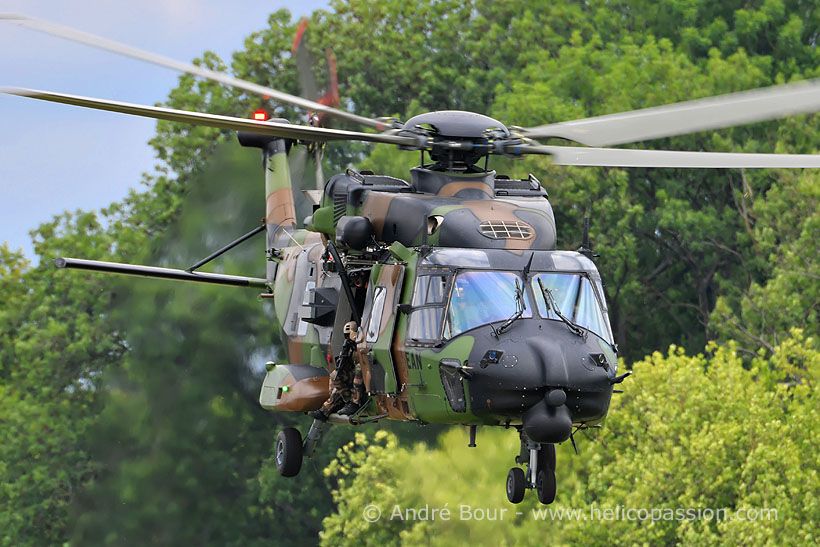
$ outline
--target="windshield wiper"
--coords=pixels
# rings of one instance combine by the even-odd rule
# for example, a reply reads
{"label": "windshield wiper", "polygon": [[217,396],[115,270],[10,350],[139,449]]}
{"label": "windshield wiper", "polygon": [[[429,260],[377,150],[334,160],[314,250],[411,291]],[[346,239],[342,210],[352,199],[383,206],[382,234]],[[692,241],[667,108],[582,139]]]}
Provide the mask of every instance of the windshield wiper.
{"label": "windshield wiper", "polygon": [[547,310],[548,313],[551,308],[560,319],[566,324],[570,331],[581,337],[586,341],[587,335],[587,331],[580,326],[568,319],[562,314],[553,297],[551,290],[546,288],[543,284],[541,278],[537,279],[541,292],[545,299]]}
{"label": "windshield wiper", "polygon": [[521,317],[526,309],[526,305],[523,298],[523,292],[519,281],[516,277],[516,290],[515,294],[516,312],[509,318],[506,321],[502,326],[497,329],[494,329],[494,333],[496,338],[511,326],[515,321]]}

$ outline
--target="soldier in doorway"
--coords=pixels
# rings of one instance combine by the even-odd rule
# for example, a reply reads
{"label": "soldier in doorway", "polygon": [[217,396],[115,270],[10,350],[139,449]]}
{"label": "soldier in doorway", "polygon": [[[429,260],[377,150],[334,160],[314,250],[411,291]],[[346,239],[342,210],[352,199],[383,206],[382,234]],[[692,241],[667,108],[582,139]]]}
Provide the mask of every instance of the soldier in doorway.
{"label": "soldier in doorway", "polygon": [[350,321],[344,325],[344,333],[345,337],[342,349],[335,361],[335,370],[330,374],[331,384],[331,394],[320,409],[307,413],[313,418],[325,422],[331,413],[336,412],[341,415],[350,415],[360,408],[364,393],[364,389],[361,368],[358,362],[354,361],[354,353],[356,349],[357,325],[355,321]]}

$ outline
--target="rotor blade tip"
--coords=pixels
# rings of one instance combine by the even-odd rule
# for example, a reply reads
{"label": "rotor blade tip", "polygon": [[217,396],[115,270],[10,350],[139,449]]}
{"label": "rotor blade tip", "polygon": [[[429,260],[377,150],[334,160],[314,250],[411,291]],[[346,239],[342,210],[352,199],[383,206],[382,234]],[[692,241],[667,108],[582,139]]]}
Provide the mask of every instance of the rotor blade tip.
{"label": "rotor blade tip", "polygon": [[62,257],[58,257],[53,259],[54,265],[58,268],[65,268],[66,264],[66,259]]}
{"label": "rotor blade tip", "polygon": [[37,93],[33,90],[24,88],[12,87],[0,87],[0,93],[4,94],[20,96],[26,97],[27,96],[32,96]]}

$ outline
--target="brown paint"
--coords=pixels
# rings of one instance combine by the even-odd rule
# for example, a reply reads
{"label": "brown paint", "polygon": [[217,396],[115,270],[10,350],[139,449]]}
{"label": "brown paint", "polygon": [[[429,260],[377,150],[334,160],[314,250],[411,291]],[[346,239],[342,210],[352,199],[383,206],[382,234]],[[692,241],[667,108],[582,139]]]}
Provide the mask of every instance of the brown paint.
{"label": "brown paint", "polygon": [[283,381],[283,386],[289,387],[288,391],[282,393],[281,397],[277,402],[275,406],[276,410],[303,412],[315,410],[319,409],[330,394],[330,380],[328,376],[318,376],[320,377],[307,378],[289,385],[289,384]]}
{"label": "brown paint", "polygon": [[363,382],[367,391],[370,391],[371,381],[372,376],[369,361],[367,357],[367,348],[362,341],[357,347],[357,350],[355,356],[361,368]]}
{"label": "brown paint", "polygon": [[452,182],[445,184],[441,187],[436,195],[442,197],[452,197],[459,192],[466,189],[476,189],[481,191],[491,197],[494,197],[494,191],[486,183],[478,181],[472,182]]}
{"label": "brown paint", "polygon": [[271,192],[266,198],[266,223],[280,226],[291,227],[295,227],[295,211],[293,203],[291,190],[289,187]]}
{"label": "brown paint", "polygon": [[395,195],[381,192],[369,192],[362,208],[362,214],[370,220],[374,228],[376,234],[383,234],[384,224],[390,205]]}
{"label": "brown paint", "polygon": [[290,363],[298,364],[307,362],[304,359],[304,346],[302,343],[302,337],[289,337],[283,333],[283,337],[287,340],[287,349]]}
{"label": "brown paint", "polygon": [[398,398],[391,396],[385,396],[385,410],[388,415],[388,419],[399,420],[403,420],[407,419],[403,411],[399,402]]}

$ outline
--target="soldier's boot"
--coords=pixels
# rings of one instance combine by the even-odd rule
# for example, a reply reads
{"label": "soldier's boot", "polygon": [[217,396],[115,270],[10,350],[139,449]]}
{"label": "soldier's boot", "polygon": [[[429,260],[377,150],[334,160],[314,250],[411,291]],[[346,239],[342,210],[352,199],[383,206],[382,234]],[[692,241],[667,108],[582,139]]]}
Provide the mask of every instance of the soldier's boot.
{"label": "soldier's boot", "polygon": [[321,422],[327,422],[328,418],[328,414],[327,416],[321,409],[319,409],[307,413],[310,417]]}
{"label": "soldier's boot", "polygon": [[361,406],[357,403],[352,401],[347,403],[342,409],[338,411],[338,415],[347,416],[354,414]]}

